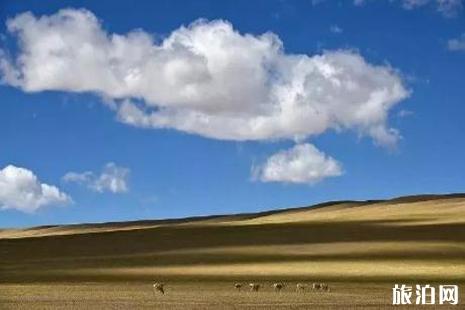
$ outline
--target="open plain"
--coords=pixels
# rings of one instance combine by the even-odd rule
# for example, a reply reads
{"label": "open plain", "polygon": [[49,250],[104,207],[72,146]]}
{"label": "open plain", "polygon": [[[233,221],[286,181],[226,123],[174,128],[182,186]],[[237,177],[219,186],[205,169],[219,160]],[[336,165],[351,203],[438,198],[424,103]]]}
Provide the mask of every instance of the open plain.
{"label": "open plain", "polygon": [[[388,308],[392,306],[392,288],[395,283],[414,284],[459,284],[461,297],[465,297],[465,195],[451,195],[435,196],[426,195],[399,198],[385,201],[352,201],[332,202],[314,206],[258,213],[170,220],[55,226],[0,231],[0,309],[132,309],[136,308],[181,309],[257,309]],[[313,282],[329,284],[330,292],[309,289]],[[164,282],[166,290],[164,295],[153,291],[153,282]],[[261,283],[262,287],[257,293],[248,289],[249,282]],[[284,282],[284,288],[276,293],[272,287],[273,282]],[[296,291],[297,282],[306,285],[304,290]],[[241,290],[234,288],[235,282],[244,284]],[[449,308],[437,305],[439,309]]]}

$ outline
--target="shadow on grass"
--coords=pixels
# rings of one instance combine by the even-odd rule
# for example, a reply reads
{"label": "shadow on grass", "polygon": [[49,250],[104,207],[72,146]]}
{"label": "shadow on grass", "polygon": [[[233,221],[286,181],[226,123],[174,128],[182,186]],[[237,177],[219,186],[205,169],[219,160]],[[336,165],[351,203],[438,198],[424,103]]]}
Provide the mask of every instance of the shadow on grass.
{"label": "shadow on grass", "polygon": [[230,254],[208,254],[196,253],[181,255],[160,255],[166,251],[238,246],[304,245],[340,242],[359,242],[382,241],[397,242],[408,241],[435,242],[442,241],[465,242],[465,225],[461,224],[414,225],[404,226],[391,224],[402,224],[406,221],[361,221],[359,222],[323,222],[272,224],[229,226],[216,225],[194,226],[169,226],[128,231],[121,231],[60,236],[49,236],[34,238],[0,240],[0,281],[11,281],[25,277],[28,272],[45,268],[58,269],[113,267],[162,266],[192,264],[254,263],[267,262],[326,261],[361,260],[401,259],[432,260],[460,260],[464,255],[463,251],[434,252],[422,251],[417,248],[401,253],[380,253],[358,254],[354,253],[285,255],[281,253],[248,255]]}

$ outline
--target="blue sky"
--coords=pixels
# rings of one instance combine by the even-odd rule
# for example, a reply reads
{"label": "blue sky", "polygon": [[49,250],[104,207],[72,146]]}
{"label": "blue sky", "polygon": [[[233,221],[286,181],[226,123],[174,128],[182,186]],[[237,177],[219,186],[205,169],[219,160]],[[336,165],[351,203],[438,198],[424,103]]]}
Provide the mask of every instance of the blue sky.
{"label": "blue sky", "polygon": [[[421,193],[465,192],[464,96],[465,48],[465,17],[460,1],[448,1],[453,4],[446,10],[433,0],[421,5],[413,1],[310,1],[141,1],[136,4],[126,1],[0,1],[0,53],[2,82],[0,92],[0,227],[15,227],[57,223],[99,222],[245,212],[306,205],[329,200],[374,199]],[[114,33],[119,35],[125,47],[119,56],[113,54],[117,47]],[[185,47],[185,37],[203,53],[192,54]],[[286,115],[287,99],[297,115]],[[191,115],[200,115],[209,120],[208,127]],[[139,78],[134,87],[129,84],[134,71]],[[354,82],[355,88],[341,88],[338,78],[348,85]],[[301,72],[306,72],[305,83],[297,87]],[[218,66],[208,69],[205,64],[219,60]],[[209,37],[211,29],[223,29],[224,36],[215,32]],[[90,41],[90,52],[79,48]],[[161,44],[169,45],[169,37],[173,44],[159,52]],[[255,126],[264,118],[263,128]],[[174,39],[172,32],[184,35]],[[336,72],[346,72],[342,79]],[[58,62],[64,69],[55,69]]]}

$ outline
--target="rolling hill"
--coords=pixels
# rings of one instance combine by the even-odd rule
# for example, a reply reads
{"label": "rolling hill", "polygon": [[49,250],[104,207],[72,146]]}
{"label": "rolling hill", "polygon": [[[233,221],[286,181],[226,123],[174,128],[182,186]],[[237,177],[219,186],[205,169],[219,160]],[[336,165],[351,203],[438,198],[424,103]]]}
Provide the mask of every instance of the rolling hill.
{"label": "rolling hill", "polygon": [[313,206],[249,214],[226,215],[170,220],[138,221],[132,222],[52,226],[0,231],[0,282],[5,283],[71,281],[126,281],[158,278],[179,281],[192,279],[201,280],[244,279],[249,278],[264,279],[273,278],[298,279],[313,278],[342,281],[446,280],[465,281],[465,194],[449,195],[431,195],[403,197],[384,201],[351,201],[331,202]]}

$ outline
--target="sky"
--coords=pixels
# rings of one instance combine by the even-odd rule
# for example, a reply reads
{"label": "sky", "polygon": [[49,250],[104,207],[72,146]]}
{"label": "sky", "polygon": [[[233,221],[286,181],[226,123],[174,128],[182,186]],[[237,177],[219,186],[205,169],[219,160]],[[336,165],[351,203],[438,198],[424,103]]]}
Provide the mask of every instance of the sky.
{"label": "sky", "polygon": [[37,225],[153,219],[248,212],[309,205],[325,201],[379,199],[415,194],[465,192],[465,187],[465,114],[463,74],[465,70],[465,9],[462,0],[324,1],[138,1],[0,1],[0,227],[24,227]]}

